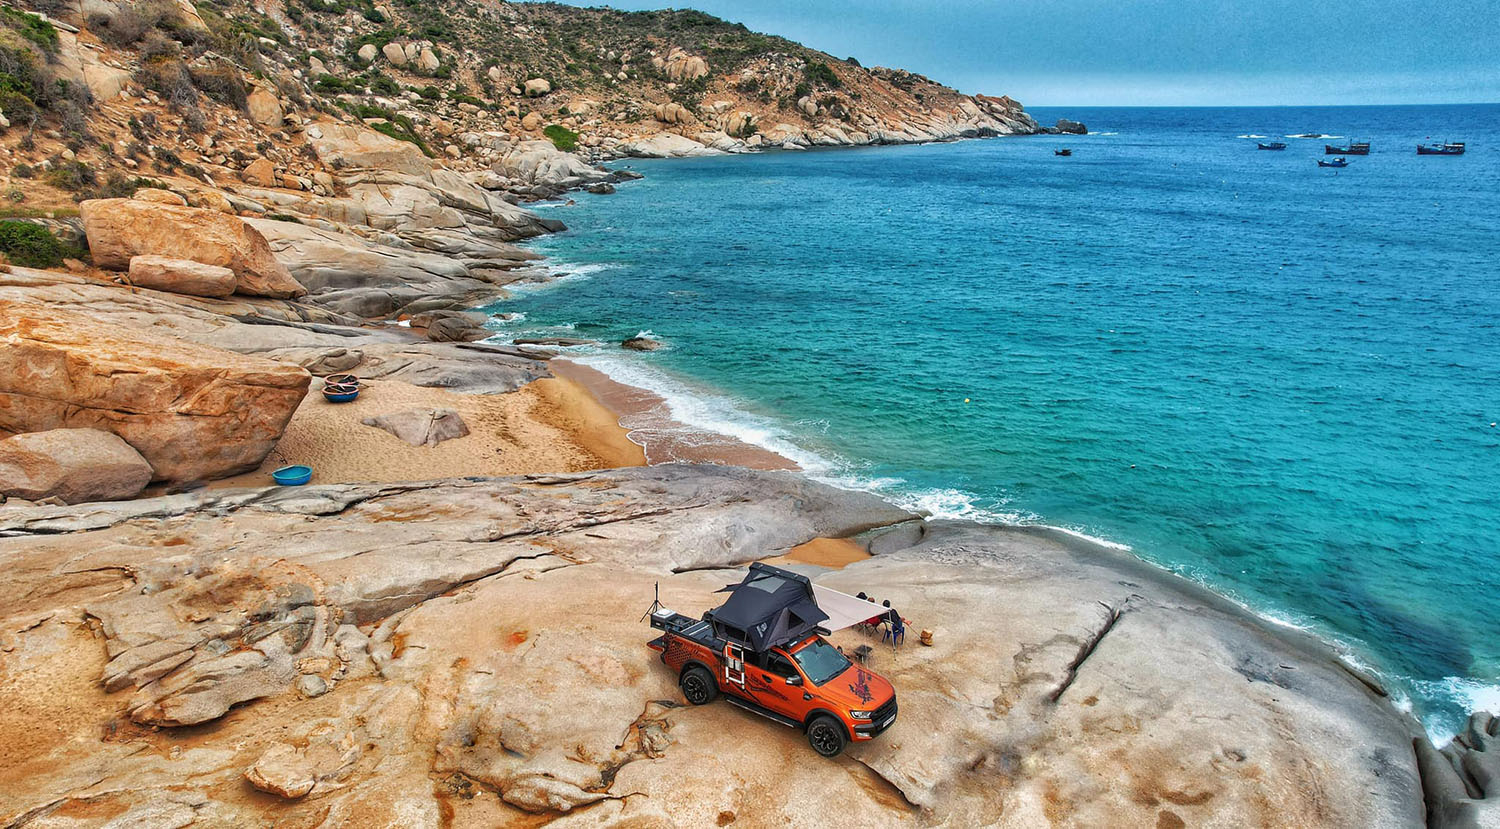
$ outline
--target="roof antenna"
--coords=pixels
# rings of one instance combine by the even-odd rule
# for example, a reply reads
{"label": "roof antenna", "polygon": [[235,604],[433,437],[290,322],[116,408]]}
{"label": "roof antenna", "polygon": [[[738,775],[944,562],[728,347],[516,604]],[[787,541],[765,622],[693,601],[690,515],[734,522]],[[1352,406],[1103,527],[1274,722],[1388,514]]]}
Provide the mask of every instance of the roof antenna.
{"label": "roof antenna", "polygon": [[653,613],[662,607],[659,597],[659,581],[654,584],[654,600],[647,612],[642,616],[640,621],[644,621]]}

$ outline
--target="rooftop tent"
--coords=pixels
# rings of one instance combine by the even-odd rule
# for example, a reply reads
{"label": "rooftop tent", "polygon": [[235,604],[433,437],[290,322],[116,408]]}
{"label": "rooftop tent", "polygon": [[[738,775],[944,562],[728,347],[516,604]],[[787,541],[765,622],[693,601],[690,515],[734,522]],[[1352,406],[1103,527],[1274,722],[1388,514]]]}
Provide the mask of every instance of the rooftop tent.
{"label": "rooftop tent", "polygon": [[812,632],[830,617],[818,607],[811,582],[805,577],[787,570],[757,562],[751,564],[749,572],[740,583],[728,586],[717,592],[731,592],[730,597],[719,607],[707,612],[705,616],[720,637],[740,643],[754,651],[763,651],[803,637]]}

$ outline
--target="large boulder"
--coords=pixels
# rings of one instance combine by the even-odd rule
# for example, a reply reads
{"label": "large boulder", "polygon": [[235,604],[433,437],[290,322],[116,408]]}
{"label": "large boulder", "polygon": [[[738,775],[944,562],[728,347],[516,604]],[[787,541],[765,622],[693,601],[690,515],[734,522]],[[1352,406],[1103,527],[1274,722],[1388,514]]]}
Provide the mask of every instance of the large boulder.
{"label": "large boulder", "polygon": [[94,264],[108,268],[125,269],[134,255],[160,255],[229,268],[236,276],[236,293],[289,299],[307,292],[275,258],[264,236],[241,219],[208,209],[118,198],[86,201],[79,205]]}
{"label": "large boulder", "polygon": [[305,132],[321,163],[336,170],[349,169],[370,169],[414,175],[422,175],[430,172],[434,164],[414,144],[398,140],[362,126],[324,122],[314,125]]}
{"label": "large boulder", "polygon": [[669,102],[655,107],[654,115],[657,120],[669,124],[684,124],[692,122],[694,119],[690,111],[680,104],[673,102]]}
{"label": "large boulder", "polygon": [[19,434],[0,441],[0,495],[31,500],[55,497],[69,504],[96,501],[129,499],[138,495],[153,477],[152,468],[138,452],[117,435],[94,429],[54,429],[46,431]]}
{"label": "large boulder", "polygon": [[236,286],[236,277],[231,269],[192,261],[152,255],[133,256],[129,263],[129,275],[131,283],[139,287],[188,295],[210,297],[227,297],[234,293]]}
{"label": "large boulder", "polygon": [[1066,134],[1075,134],[1080,135],[1087,134],[1087,128],[1083,123],[1067,119],[1061,118],[1056,122],[1055,128],[1059,133]]}
{"label": "large boulder", "polygon": [[398,67],[406,66],[408,59],[405,47],[401,44],[392,42],[386,44],[382,47],[382,51],[386,58],[394,65]]}
{"label": "large boulder", "polygon": [[753,113],[741,110],[732,112],[724,121],[724,132],[729,136],[735,138],[744,138],[755,133],[756,129],[756,119]]}
{"label": "large boulder", "polygon": [[550,82],[541,78],[534,78],[526,81],[524,85],[524,94],[528,97],[540,97],[549,94],[552,88]]}
{"label": "large boulder", "polygon": [[470,431],[457,410],[441,408],[437,409],[412,409],[366,418],[361,421],[364,425],[382,429],[413,446],[434,446],[446,440],[467,436]]}
{"label": "large boulder", "polygon": [[310,383],[309,372],[297,366],[236,353],[98,321],[94,316],[30,302],[0,302],[0,432],[32,432],[65,428],[97,429],[112,432],[125,440],[149,462],[158,481],[189,482],[218,478],[255,469],[277,442]]}
{"label": "large boulder", "polygon": [[247,104],[250,117],[259,125],[268,129],[280,129],[284,119],[283,109],[279,99],[276,94],[263,87],[257,87],[248,95]]}
{"label": "large boulder", "polygon": [[416,67],[424,72],[429,73],[436,72],[441,66],[441,61],[431,47],[423,47],[415,59]]}
{"label": "large boulder", "polygon": [[690,55],[675,48],[665,59],[659,58],[653,59],[653,65],[664,72],[669,80],[675,82],[692,81],[707,75],[709,71],[706,61],[701,57]]}

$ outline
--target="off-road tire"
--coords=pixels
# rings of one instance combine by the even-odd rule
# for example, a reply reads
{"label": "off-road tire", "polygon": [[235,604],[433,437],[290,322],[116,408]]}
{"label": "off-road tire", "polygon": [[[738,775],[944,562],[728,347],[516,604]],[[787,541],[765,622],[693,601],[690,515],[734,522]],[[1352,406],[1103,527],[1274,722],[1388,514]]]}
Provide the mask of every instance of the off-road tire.
{"label": "off-road tire", "polygon": [[680,686],[688,702],[697,705],[703,705],[713,701],[718,695],[718,689],[713,677],[708,671],[700,666],[692,666],[684,671],[680,679]]}
{"label": "off-road tire", "polygon": [[831,716],[822,715],[815,718],[808,724],[807,733],[809,744],[821,756],[831,758],[840,754],[848,741],[844,726]]}

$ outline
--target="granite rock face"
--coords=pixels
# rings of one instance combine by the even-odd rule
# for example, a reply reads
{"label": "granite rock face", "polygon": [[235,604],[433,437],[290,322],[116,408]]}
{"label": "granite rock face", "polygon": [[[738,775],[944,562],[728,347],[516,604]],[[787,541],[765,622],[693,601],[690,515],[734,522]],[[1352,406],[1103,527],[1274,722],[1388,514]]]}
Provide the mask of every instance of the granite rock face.
{"label": "granite rock face", "polygon": [[155,255],[188,260],[231,269],[237,278],[237,293],[280,298],[299,296],[307,292],[276,259],[262,234],[237,217],[207,209],[131,199],[102,199],[82,202],[80,210],[94,263],[104,268],[127,269],[132,256]]}
{"label": "granite rock face", "polygon": [[95,314],[66,311],[50,304],[0,301],[0,431],[31,432],[66,428],[98,429],[119,435],[149,462],[158,481],[183,482],[207,480],[254,469],[271,450],[309,386],[310,375],[300,367],[182,341],[140,329],[101,322]]}
{"label": "granite rock face", "polygon": [[152,467],[128,443],[112,433],[91,429],[54,429],[46,431],[22,433],[0,441],[0,495],[34,501],[54,497],[71,504],[93,501],[118,500],[135,498],[153,478]]}
{"label": "granite rock face", "polygon": [[236,291],[237,281],[234,272],[227,268],[204,264],[188,260],[151,255],[138,255],[129,259],[128,272],[131,284],[141,287],[203,297],[228,297]]}
{"label": "granite rock face", "polygon": [[[223,823],[503,825],[533,819],[592,825],[826,825],[834,808],[842,825],[1199,825],[1412,826],[1423,821],[1423,796],[1406,719],[1315,643],[1271,629],[1191,585],[1136,561],[1032,530],[922,521],[867,494],[834,490],[791,473],[670,465],[572,475],[200,493],[121,503],[0,511],[0,593],[18,598],[4,608],[5,659],[17,678],[0,726],[34,713],[46,686],[61,729],[13,748],[0,798],[0,821],[91,807],[116,814],[186,801]],[[656,591],[667,606],[694,616],[723,599],[711,591],[739,579],[735,566],[816,537],[865,532],[876,557],[816,577],[833,588],[888,598],[918,627],[935,630],[934,646],[891,649],[850,630],[834,635],[840,645],[874,644],[871,666],[896,682],[902,711],[892,730],[830,762],[814,755],[801,734],[726,705],[685,706],[672,676],[643,644],[655,634],[638,619]],[[45,675],[27,668],[92,649],[99,655]],[[211,722],[214,729],[177,732],[174,726]],[[244,782],[278,796],[247,795]]]}

